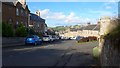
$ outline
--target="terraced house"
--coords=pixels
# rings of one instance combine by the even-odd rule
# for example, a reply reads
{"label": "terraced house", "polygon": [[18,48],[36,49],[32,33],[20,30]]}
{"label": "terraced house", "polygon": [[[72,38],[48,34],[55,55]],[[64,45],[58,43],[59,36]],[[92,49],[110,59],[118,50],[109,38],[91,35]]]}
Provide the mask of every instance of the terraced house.
{"label": "terraced house", "polygon": [[71,28],[70,28],[66,31],[67,32],[63,34],[59,34],[62,36],[67,37],[72,37],[81,36],[85,37],[92,36],[99,38],[99,37],[100,23],[99,25],[99,23],[97,24],[89,24],[85,26],[83,26],[77,29]]}
{"label": "terraced house", "polygon": [[45,19],[41,18],[40,15],[40,11],[36,11],[35,15],[34,13],[30,13],[30,24],[29,25],[35,32],[44,34],[47,30],[47,24],[45,23]]}
{"label": "terraced house", "polygon": [[15,30],[17,26],[21,23],[24,24],[25,27],[28,27],[29,21],[29,15],[30,11],[27,5],[25,0],[15,0],[17,1],[9,2],[2,2],[2,20],[4,23],[8,23],[12,25],[10,26],[13,26],[14,30]]}

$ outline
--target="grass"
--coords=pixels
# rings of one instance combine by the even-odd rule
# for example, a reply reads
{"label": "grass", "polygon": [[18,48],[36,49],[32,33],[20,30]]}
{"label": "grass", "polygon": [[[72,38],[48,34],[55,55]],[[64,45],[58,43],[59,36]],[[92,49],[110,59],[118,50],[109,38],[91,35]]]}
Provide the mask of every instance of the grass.
{"label": "grass", "polygon": [[98,41],[93,41],[85,42],[81,41],[79,42],[75,41],[79,44],[86,43],[92,42],[96,42]]}

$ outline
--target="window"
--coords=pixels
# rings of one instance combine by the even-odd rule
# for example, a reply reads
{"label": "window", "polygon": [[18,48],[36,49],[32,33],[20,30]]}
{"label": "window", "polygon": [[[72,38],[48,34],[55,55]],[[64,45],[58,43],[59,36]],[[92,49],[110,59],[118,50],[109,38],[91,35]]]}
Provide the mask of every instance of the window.
{"label": "window", "polygon": [[38,27],[39,29],[39,25],[38,23]]}
{"label": "window", "polygon": [[21,16],[23,16],[23,9],[21,9]]}
{"label": "window", "polygon": [[16,22],[16,27],[20,26],[19,25],[19,22],[17,20]]}
{"label": "window", "polygon": [[20,22],[16,21],[16,25],[20,24],[18,23]]}
{"label": "window", "polygon": [[25,14],[27,16],[28,16],[26,11]]}
{"label": "window", "polygon": [[11,26],[12,24],[12,20],[11,17],[8,21]]}
{"label": "window", "polygon": [[10,23],[12,23],[12,19],[10,17],[8,21]]}
{"label": "window", "polygon": [[20,23],[23,24],[23,22]]}
{"label": "window", "polygon": [[16,8],[16,13],[17,17],[19,14],[19,10],[20,9]]}

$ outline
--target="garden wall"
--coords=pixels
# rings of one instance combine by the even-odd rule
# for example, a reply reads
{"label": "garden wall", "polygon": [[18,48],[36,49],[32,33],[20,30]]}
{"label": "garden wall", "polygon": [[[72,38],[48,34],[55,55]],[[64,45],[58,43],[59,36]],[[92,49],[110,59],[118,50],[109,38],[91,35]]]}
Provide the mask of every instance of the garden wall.
{"label": "garden wall", "polygon": [[15,46],[24,45],[24,42],[25,38],[23,37],[9,37],[5,38],[7,37],[2,37],[2,47]]}

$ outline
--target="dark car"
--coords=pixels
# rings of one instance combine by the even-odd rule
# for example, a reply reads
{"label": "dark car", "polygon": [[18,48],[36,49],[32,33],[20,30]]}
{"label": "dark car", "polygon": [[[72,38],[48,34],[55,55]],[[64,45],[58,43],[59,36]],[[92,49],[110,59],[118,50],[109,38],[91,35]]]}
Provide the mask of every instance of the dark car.
{"label": "dark car", "polygon": [[25,44],[27,45],[27,44],[40,45],[42,44],[42,40],[39,36],[35,35],[29,35],[31,36],[27,36],[25,40]]}

